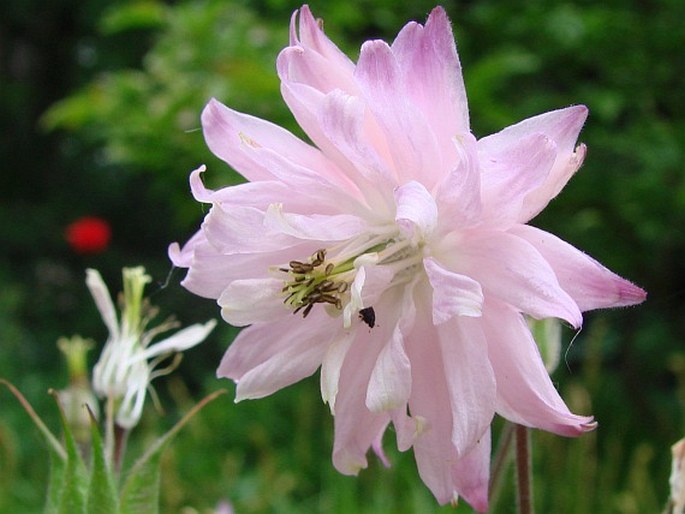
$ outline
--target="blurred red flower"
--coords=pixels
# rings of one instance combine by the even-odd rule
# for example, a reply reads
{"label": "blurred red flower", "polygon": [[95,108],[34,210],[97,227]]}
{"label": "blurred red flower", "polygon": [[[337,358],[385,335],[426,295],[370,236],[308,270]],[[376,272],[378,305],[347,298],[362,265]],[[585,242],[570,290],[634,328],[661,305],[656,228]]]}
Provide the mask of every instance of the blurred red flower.
{"label": "blurred red flower", "polygon": [[101,218],[93,217],[82,217],[73,222],[66,227],[65,233],[65,237],[70,246],[76,253],[83,254],[94,254],[103,252],[108,246],[111,239],[111,229],[109,223]]}

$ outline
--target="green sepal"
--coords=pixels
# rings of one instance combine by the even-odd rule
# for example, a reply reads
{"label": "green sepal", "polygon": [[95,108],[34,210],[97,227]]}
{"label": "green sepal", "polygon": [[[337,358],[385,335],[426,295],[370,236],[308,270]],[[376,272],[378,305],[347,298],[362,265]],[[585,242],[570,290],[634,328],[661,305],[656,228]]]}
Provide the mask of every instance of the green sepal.
{"label": "green sepal", "polygon": [[197,404],[177,423],[165,434],[154,442],[141,458],[133,464],[122,488],[120,498],[120,514],[159,514],[159,506],[160,460],[163,452],[174,437],[203,407],[227,391],[222,389],[207,396]]}
{"label": "green sepal", "polygon": [[50,392],[55,399],[59,409],[67,457],[63,474],[62,489],[58,507],[57,514],[86,514],[86,495],[88,484],[88,472],[79,451],[72,432],[67,421],[56,391],[52,390]]}
{"label": "green sepal", "polygon": [[102,439],[95,417],[89,407],[88,412],[90,417],[91,433],[91,441],[92,461],[90,473],[90,481],[88,486],[87,495],[86,510],[87,514],[118,514],[118,498],[113,473],[108,464]]}

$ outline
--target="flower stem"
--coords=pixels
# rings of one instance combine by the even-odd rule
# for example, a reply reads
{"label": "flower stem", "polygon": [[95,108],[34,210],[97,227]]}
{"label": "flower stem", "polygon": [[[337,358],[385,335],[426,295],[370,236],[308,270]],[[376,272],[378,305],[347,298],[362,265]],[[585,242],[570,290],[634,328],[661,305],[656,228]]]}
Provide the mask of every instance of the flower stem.
{"label": "flower stem", "polygon": [[531,459],[530,432],[527,427],[520,425],[515,425],[516,453],[516,484],[519,514],[534,514],[532,492],[532,470]]}
{"label": "flower stem", "polygon": [[489,502],[492,510],[494,509],[500,494],[502,482],[510,461],[512,444],[514,439],[515,426],[512,422],[506,421],[502,428],[499,438],[497,449],[493,457],[489,488],[490,495]]}
{"label": "flower stem", "polygon": [[114,455],[113,468],[117,474],[121,469],[126,448],[129,430],[115,423],[114,430]]}

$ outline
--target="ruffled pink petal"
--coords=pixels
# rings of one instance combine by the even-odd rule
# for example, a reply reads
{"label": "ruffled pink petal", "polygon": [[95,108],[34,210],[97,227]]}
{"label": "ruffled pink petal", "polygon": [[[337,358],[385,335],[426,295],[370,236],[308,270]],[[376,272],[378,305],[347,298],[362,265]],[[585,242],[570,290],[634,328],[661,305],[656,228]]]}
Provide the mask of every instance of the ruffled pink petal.
{"label": "ruffled pink petal", "polygon": [[174,266],[182,268],[189,268],[193,261],[193,256],[196,248],[201,244],[206,244],[206,238],[202,230],[199,230],[181,247],[177,242],[171,243],[168,248],[168,255]]}
{"label": "ruffled pink petal", "polygon": [[377,125],[367,136],[380,155],[385,155],[400,184],[418,177],[430,189],[448,172],[449,166],[443,159],[432,129],[423,115],[407,98],[398,63],[390,47],[384,41],[374,40],[363,44],[355,72],[355,76],[368,109]]}
{"label": "ruffled pink petal", "polygon": [[577,328],[582,325],[582,315],[577,305],[569,295],[562,289],[552,268],[534,246],[520,238],[504,232],[491,231],[472,236],[458,244],[458,255],[454,256],[452,268],[471,277],[480,283],[484,290],[486,298],[493,296],[538,319],[553,317],[564,319]]}
{"label": "ruffled pink petal", "polygon": [[265,225],[265,213],[262,209],[246,206],[219,204],[214,204],[202,226],[207,239],[219,252],[228,254],[238,251],[243,253],[274,252],[286,247],[291,247],[299,242],[296,238],[273,229]]}
{"label": "ruffled pink petal", "polygon": [[320,365],[336,332],[331,330],[330,319],[323,309],[314,309],[305,320],[298,316],[289,316],[276,321],[256,324],[244,329],[229,347],[222,360],[217,371],[217,377],[233,379],[237,383],[236,401],[265,397],[282,388],[313,374]]}
{"label": "ruffled pink petal", "polygon": [[481,181],[476,139],[472,134],[466,134],[455,139],[451,142],[457,155],[455,167],[443,179],[436,191],[435,196],[439,211],[440,224],[442,225],[442,232],[448,233],[461,228],[479,223],[482,217]]}
{"label": "ruffled pink petal", "polygon": [[402,29],[393,43],[392,48],[400,67],[402,76],[407,93],[418,108],[426,117],[439,139],[441,145],[446,144],[455,135],[469,133],[469,117],[466,93],[459,60],[449,20],[443,8],[437,6],[430,14],[424,27],[417,23],[411,22]]}
{"label": "ruffled pink petal", "polygon": [[386,203],[387,194],[397,183],[396,175],[390,168],[390,161],[387,155],[383,155],[383,149],[373,143],[383,136],[377,135],[379,130],[374,121],[367,116],[366,107],[360,98],[345,94],[341,91],[334,91],[325,97],[319,113],[323,136],[329,144],[334,145],[338,154],[349,164],[346,168],[351,179],[356,183],[367,199],[367,203],[375,208],[378,201]]}
{"label": "ruffled pink petal", "polygon": [[325,241],[340,241],[349,239],[365,231],[367,224],[364,220],[356,216],[344,214],[332,215],[313,214],[309,215],[289,213],[283,212],[282,206],[277,204],[271,204],[265,213],[264,226],[276,233],[285,234],[298,239]]}
{"label": "ruffled pink petal", "polygon": [[328,404],[332,414],[335,414],[335,403],[338,392],[340,373],[343,364],[347,353],[354,338],[354,332],[347,331],[333,341],[329,347],[322,363],[320,381],[321,393],[323,401]]}
{"label": "ruffled pink petal", "polygon": [[395,189],[394,193],[396,205],[396,211],[395,220],[406,237],[415,243],[430,238],[436,228],[438,219],[438,209],[433,197],[420,182],[410,181]]}
{"label": "ruffled pink petal", "polygon": [[381,351],[377,359],[369,380],[365,403],[368,409],[373,412],[379,412],[397,409],[406,405],[411,392],[411,366],[403,345],[403,337],[399,327],[395,327],[390,339]]}
{"label": "ruffled pink petal", "polygon": [[483,313],[484,328],[486,332],[488,352],[497,379],[497,412],[504,417],[516,423],[545,430],[567,436],[576,436],[596,427],[592,417],[576,415],[570,412],[555,388],[545,367],[538,348],[522,315],[502,302],[487,300]]}
{"label": "ruffled pink petal", "polygon": [[[309,145],[282,128],[266,121],[244,114],[238,113],[212,98],[202,113],[203,132],[207,143],[213,153],[233,167],[250,181],[271,180],[277,177],[291,184],[301,185],[303,181],[307,184],[321,182],[325,179],[334,183],[345,180],[344,175],[316,148]],[[317,170],[316,174],[309,170]]]}
{"label": "ruffled pink petal", "polygon": [[488,358],[487,345],[479,319],[467,317],[459,317],[451,320],[437,327],[442,358],[442,367],[446,380],[450,398],[451,414],[453,419],[452,434],[452,441],[459,457],[466,455],[477,442],[490,425],[494,416],[496,392],[495,377]]}
{"label": "ruffled pink petal", "polygon": [[[495,381],[487,357],[487,348],[478,321],[471,318],[459,318],[437,327],[433,325],[426,301],[417,304],[417,314],[413,332],[407,337],[406,347],[412,367],[412,391],[409,407],[412,416],[418,420],[422,420],[420,432],[414,443],[414,451],[420,476],[440,503],[448,503],[461,493],[454,472],[454,465],[460,459],[466,458],[485,436],[494,414],[495,394]],[[429,296],[428,286],[418,286],[417,298]]]}
{"label": "ruffled pink petal", "polygon": [[[373,413],[365,405],[366,392],[372,370],[386,339],[378,333],[384,328],[379,327],[371,331],[362,329],[356,331],[356,338],[348,351],[340,373],[338,391],[335,404],[333,464],[340,473],[351,475],[355,475],[362,469],[367,467],[366,453],[377,440],[379,433],[383,431],[390,421],[390,414],[386,412]],[[379,312],[385,310],[379,306]]]}
{"label": "ruffled pink petal", "polygon": [[557,158],[546,180],[526,198],[517,221],[524,223],[536,215],[558,194],[582,163],[586,148],[582,145],[574,153],[574,148],[580,131],[587,117],[588,111],[585,106],[580,105],[550,112],[527,119],[515,125],[508,127],[497,133],[479,140],[479,151],[484,154],[496,153],[498,148],[507,147],[515,145],[517,141],[534,134],[543,134],[557,145]]}
{"label": "ruffled pink petal", "polygon": [[[291,46],[282,50],[277,59],[277,68],[279,76],[283,81],[294,82],[305,84],[325,94],[335,89],[339,89],[351,93],[356,93],[358,89],[352,75],[353,69],[347,69],[337,66],[335,62],[309,48],[300,46]],[[348,63],[353,64],[347,59]]]}
{"label": "ruffled pink petal", "polygon": [[517,235],[532,244],[550,264],[556,275],[562,288],[573,298],[582,311],[603,308],[628,306],[640,303],[646,299],[646,292],[628,281],[615,274],[589,256],[555,236],[549,233],[528,225],[517,225],[511,229],[510,233]]}
{"label": "ruffled pink petal", "polygon": [[467,276],[451,272],[443,267],[434,258],[426,258],[423,262],[428,279],[433,289],[432,300],[433,311],[432,318],[435,325],[441,324],[451,319],[455,316],[467,316],[476,317],[480,316],[483,302],[483,293],[480,284]]}
{"label": "ruffled pink petal", "polygon": [[[202,175],[206,170],[204,165],[192,172],[190,176],[191,190],[195,199],[200,202],[207,203],[220,203],[253,207],[264,210],[272,203],[282,204],[285,208],[296,212],[303,211],[310,211],[315,204],[320,210],[322,206],[312,202],[312,197],[302,194],[293,194],[293,188],[278,180],[267,180],[255,182],[248,182],[214,190],[207,189],[202,180]],[[322,201],[320,204],[327,205]]]}
{"label": "ruffled pink petal", "polygon": [[203,237],[201,241],[194,245],[192,256],[186,257],[191,263],[186,278],[181,282],[184,287],[195,294],[203,297],[217,299],[232,281],[247,278],[266,278],[274,267],[286,266],[293,258],[297,259],[312,255],[319,248],[317,242],[303,242],[294,246],[281,248],[273,252],[241,253],[233,253],[227,254],[220,251]]}
{"label": "ruffled pink petal", "polygon": [[284,284],[283,280],[268,277],[236,280],[229,284],[218,299],[218,303],[222,308],[221,312],[223,319],[232,325],[241,327],[255,323],[275,321],[280,318],[292,315],[292,311],[283,303],[284,297],[282,291]]}
{"label": "ruffled pink petal", "polygon": [[[502,146],[495,148],[488,148],[487,152],[481,151],[479,155],[482,172],[481,179],[484,215],[491,219],[513,222],[517,221],[527,195],[545,182],[557,158],[557,148],[555,142],[542,134],[532,134],[517,140],[504,140]],[[510,146],[503,146],[506,142]]]}
{"label": "ruffled pink petal", "polygon": [[491,432],[489,427],[484,433],[470,452],[456,462],[452,469],[452,474],[456,488],[461,496],[477,511],[483,513],[488,512],[488,494],[490,470]]}
{"label": "ruffled pink petal", "polygon": [[[307,56],[314,55],[327,64],[326,68],[334,73],[340,83],[346,83],[345,78],[352,75],[354,68],[354,64],[324,33],[322,27],[313,16],[308,6],[304,4],[299,11],[299,34],[296,25],[298,11],[294,13],[291,19],[290,32],[290,47],[300,47]],[[323,70],[315,68],[309,69],[305,68],[309,73],[304,75],[305,78],[320,79],[315,75]]]}
{"label": "ruffled pink petal", "polygon": [[409,336],[407,342],[407,351],[412,367],[412,391],[409,403],[410,412],[415,419],[423,420],[413,445],[415,458],[420,477],[441,504],[450,502],[456,493],[451,473],[451,466],[457,459],[456,451],[452,441],[453,420],[450,395],[443,369],[442,356],[437,341],[438,337],[430,318],[430,312],[424,312],[417,315],[414,333]]}

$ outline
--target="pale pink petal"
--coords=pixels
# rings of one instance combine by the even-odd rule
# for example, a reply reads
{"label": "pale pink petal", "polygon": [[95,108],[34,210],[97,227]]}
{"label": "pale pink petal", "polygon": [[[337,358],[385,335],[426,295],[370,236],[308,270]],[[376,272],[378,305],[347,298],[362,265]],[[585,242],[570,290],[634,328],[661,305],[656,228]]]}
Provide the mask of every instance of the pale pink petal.
{"label": "pale pink petal", "polygon": [[338,391],[340,373],[345,357],[354,338],[354,331],[348,331],[333,341],[330,346],[323,360],[321,368],[321,378],[320,383],[322,400],[329,405],[332,414],[335,414],[335,402]]}
{"label": "pale pink petal", "polygon": [[202,165],[191,173],[189,179],[192,195],[198,201],[204,203],[212,203],[214,191],[205,188],[200,175],[206,171],[206,165]]}
{"label": "pale pink petal", "polygon": [[409,359],[405,353],[402,334],[399,327],[395,327],[390,339],[381,351],[377,359],[369,380],[365,403],[368,409],[373,412],[390,411],[406,405],[411,391],[411,367]]}
{"label": "pale pink petal", "polygon": [[[290,42],[291,48],[297,46],[305,50],[305,54],[314,54],[327,64],[327,68],[335,73],[336,83],[346,83],[345,78],[351,77],[354,69],[354,64],[324,33],[322,27],[313,16],[308,6],[304,4],[299,11],[299,34],[296,28],[296,11],[291,19],[290,34]],[[315,70],[304,76],[310,78],[317,79]]]}
{"label": "pale pink petal", "polygon": [[486,298],[491,295],[500,299],[537,319],[556,317],[567,321],[576,328],[582,326],[582,315],[577,305],[569,295],[562,289],[552,268],[537,250],[529,243],[516,236],[503,232],[491,231],[472,236],[458,249],[459,255],[454,258],[452,269],[472,277],[482,285]]}
{"label": "pale pink petal", "polygon": [[204,239],[194,246],[192,255],[187,258],[192,261],[186,277],[181,284],[193,293],[208,298],[218,298],[230,282],[245,278],[263,278],[268,276],[274,266],[286,265],[290,260],[312,255],[318,248],[316,244],[305,242],[294,246],[281,248],[273,252],[241,253],[224,253]]}
{"label": "pale pink petal", "polygon": [[297,240],[288,235],[269,228],[265,224],[265,213],[262,209],[246,206],[219,204],[214,204],[209,213],[206,217],[202,227],[208,241],[222,253],[235,252],[238,248],[242,253],[265,252],[272,252],[296,244]]}
{"label": "pale pink petal", "polygon": [[359,85],[368,110],[372,113],[379,130],[373,130],[369,137],[379,154],[386,155],[400,183],[413,179],[420,179],[427,187],[432,188],[448,172],[448,165],[443,159],[432,129],[421,112],[409,102],[404,87],[398,63],[390,47],[383,41],[375,40],[364,43],[355,73],[355,77]]}
{"label": "pale pink petal", "polygon": [[476,139],[472,134],[467,134],[454,138],[451,143],[456,151],[456,165],[443,179],[436,191],[435,196],[439,211],[439,216],[443,231],[450,232],[463,227],[479,223],[482,217],[481,182]]}
{"label": "pale pink petal", "polygon": [[388,191],[397,184],[396,176],[390,168],[389,157],[382,153],[383,148],[372,143],[379,137],[371,137],[370,134],[378,130],[373,121],[367,115],[365,105],[359,98],[345,94],[341,91],[334,91],[325,97],[320,107],[319,120],[324,137],[329,144],[335,145],[336,150],[347,164],[342,164],[349,170],[348,174],[355,182],[366,197],[369,205],[376,207],[377,202],[385,205]]}
{"label": "pale pink petal", "polygon": [[434,258],[426,258],[423,262],[428,279],[433,289],[432,300],[433,311],[432,318],[435,325],[441,324],[451,319],[455,316],[468,316],[477,317],[481,315],[483,299],[483,293],[480,284],[469,277],[449,271],[442,266]]}
{"label": "pale pink petal", "polygon": [[264,226],[274,232],[288,235],[298,239],[325,241],[340,241],[349,239],[365,231],[367,224],[364,220],[356,216],[344,214],[334,215],[324,215],[316,214],[308,215],[289,213],[284,213],[281,205],[271,204],[265,213]]}
{"label": "pale pink petal", "polygon": [[533,190],[540,187],[547,178],[557,157],[557,148],[555,142],[542,134],[533,134],[517,140],[504,140],[501,146],[479,154],[479,160],[482,172],[481,177],[483,208],[486,217],[505,222],[518,220],[526,196]]}
{"label": "pale pink petal", "polygon": [[516,423],[545,430],[567,436],[576,436],[595,427],[592,417],[572,414],[559,395],[553,384],[545,367],[538,348],[522,315],[516,312],[512,308],[501,302],[487,300],[483,313],[484,328],[486,332],[489,358],[495,371],[497,383],[497,410],[500,415]]}
{"label": "pale pink petal", "polygon": [[430,238],[437,225],[438,217],[438,209],[434,198],[421,183],[415,181],[411,181],[395,189],[394,195],[397,208],[395,219],[407,238],[415,242]]}
{"label": "pale pink petal", "polygon": [[464,456],[480,439],[492,421],[496,394],[495,377],[489,361],[487,344],[479,318],[459,317],[437,326],[442,363],[442,368],[450,395],[451,414],[453,419],[452,438],[458,457]]}
{"label": "pale pink petal", "polygon": [[456,462],[452,469],[452,474],[456,488],[461,496],[477,511],[483,513],[488,512],[488,492],[490,472],[491,431],[488,427],[471,451]]}
{"label": "pale pink petal", "polygon": [[330,319],[323,309],[314,308],[306,320],[292,315],[276,321],[256,324],[242,330],[225,354],[217,371],[217,376],[221,378],[231,378],[237,383],[236,400],[260,398],[313,374],[320,365],[336,332],[331,330]]}
{"label": "pale pink petal", "polygon": [[459,60],[449,20],[443,8],[437,6],[430,14],[424,27],[412,21],[402,29],[392,45],[392,49],[397,58],[407,92],[417,106],[424,114],[438,136],[441,144],[446,144],[448,139],[458,134],[467,134],[469,130],[469,118],[466,94]]}
{"label": "pale pink petal", "polygon": [[484,154],[496,153],[497,149],[513,145],[519,140],[534,134],[541,134],[554,141],[557,147],[557,158],[546,180],[526,198],[517,222],[526,222],[540,212],[561,190],[579,167],[585,154],[585,147],[581,145],[576,153],[574,149],[578,135],[587,117],[588,111],[585,106],[580,105],[550,112],[527,119],[492,135],[479,140],[479,151]]}
{"label": "pale pink petal", "polygon": [[424,310],[417,315],[414,333],[407,338],[407,351],[412,367],[412,391],[409,403],[410,412],[415,419],[421,420],[413,446],[416,462],[420,477],[441,504],[450,502],[456,493],[450,468],[457,458],[456,451],[452,441],[453,420],[450,395],[443,369],[442,357],[435,328],[430,320],[430,313]]}
{"label": "pale pink petal", "polygon": [[511,233],[523,238],[534,246],[549,263],[554,271],[562,288],[573,298],[582,311],[612,307],[619,307],[638,304],[645,300],[646,295],[645,291],[622,278],[612,272],[591,257],[555,236],[549,233],[527,225],[517,225],[510,230]]}
{"label": "pale pink petal", "polygon": [[204,165],[192,172],[190,178],[191,190],[195,199],[204,203],[222,203],[255,207],[263,210],[272,203],[281,203],[290,210],[310,210],[312,205],[311,197],[300,194],[294,195],[291,187],[278,180],[267,180],[255,182],[248,182],[227,187],[217,190],[206,189],[202,180],[202,175],[206,170]]}
{"label": "pale pink petal", "polygon": [[340,373],[338,392],[335,407],[335,435],[333,453],[333,464],[340,473],[355,475],[362,469],[367,467],[366,453],[376,441],[379,433],[387,426],[390,420],[390,414],[386,412],[373,413],[365,405],[366,391],[373,366],[383,345],[384,336],[379,336],[382,326],[377,329],[357,331],[355,340],[348,351]]}
{"label": "pale pink petal", "polygon": [[310,48],[299,46],[291,46],[283,50],[279,55],[277,61],[278,74],[282,81],[301,83],[313,88],[325,94],[335,89],[339,89],[351,93],[355,93],[357,88],[352,75],[353,69],[343,69],[337,66],[335,61],[330,60]]}
{"label": "pale pink petal", "polygon": [[284,281],[274,278],[255,278],[238,280],[231,282],[218,299],[218,303],[221,307],[221,312],[223,319],[232,325],[241,327],[255,323],[274,321],[280,318],[292,315],[292,309],[283,304],[285,298],[282,292]]}
{"label": "pale pink petal", "polygon": [[302,141],[284,129],[268,122],[230,109],[213,98],[205,108],[202,114],[203,132],[208,145],[213,153],[229,164],[250,181],[268,180],[274,178],[276,170],[271,169],[272,162],[263,162],[264,154],[281,156],[281,163],[286,162],[293,164],[287,168],[290,173],[282,172],[279,178],[287,177],[292,181],[309,179],[316,180],[316,176],[313,172],[307,173],[307,170],[317,170],[323,177],[333,181],[337,179],[344,180],[343,174],[316,148]]}

